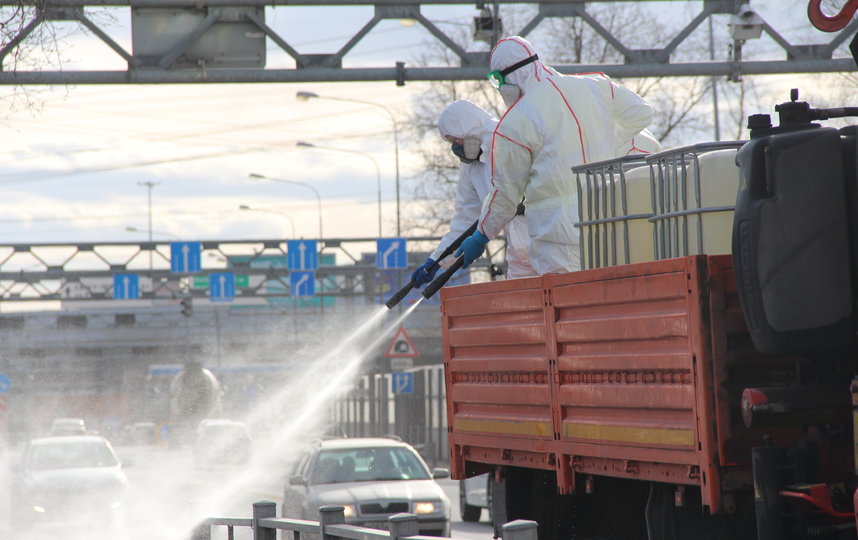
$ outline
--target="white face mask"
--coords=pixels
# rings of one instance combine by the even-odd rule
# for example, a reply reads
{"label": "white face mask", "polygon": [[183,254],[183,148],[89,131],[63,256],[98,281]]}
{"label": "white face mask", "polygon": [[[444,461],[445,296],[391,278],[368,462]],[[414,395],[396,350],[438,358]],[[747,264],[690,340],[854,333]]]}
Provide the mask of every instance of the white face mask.
{"label": "white face mask", "polygon": [[481,140],[478,138],[465,138],[463,141],[463,147],[464,153],[466,158],[470,160],[474,160],[478,159],[481,152]]}
{"label": "white face mask", "polygon": [[519,86],[512,84],[502,84],[498,89],[505,104],[509,109],[522,94],[521,88]]}

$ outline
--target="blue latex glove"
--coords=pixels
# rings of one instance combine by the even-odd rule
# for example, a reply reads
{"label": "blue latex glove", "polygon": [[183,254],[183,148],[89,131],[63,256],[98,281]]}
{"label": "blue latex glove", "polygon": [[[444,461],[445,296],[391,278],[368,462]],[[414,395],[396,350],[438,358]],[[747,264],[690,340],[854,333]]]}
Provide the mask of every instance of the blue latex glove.
{"label": "blue latex glove", "polygon": [[489,240],[482,232],[476,230],[472,235],[464,240],[454,254],[457,257],[462,254],[463,262],[463,268],[466,268],[483,255]]}
{"label": "blue latex glove", "polygon": [[422,286],[432,281],[439,268],[435,261],[431,258],[427,258],[426,262],[417,268],[411,275],[411,281],[415,283],[415,285],[418,289]]}

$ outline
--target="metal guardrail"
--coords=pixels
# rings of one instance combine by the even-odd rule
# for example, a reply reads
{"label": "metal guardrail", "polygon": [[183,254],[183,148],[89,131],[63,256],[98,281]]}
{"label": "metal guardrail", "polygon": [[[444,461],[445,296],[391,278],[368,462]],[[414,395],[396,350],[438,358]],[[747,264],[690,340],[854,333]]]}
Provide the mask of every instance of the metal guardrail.
{"label": "metal guardrail", "polygon": [[[226,527],[228,540],[233,540],[235,527],[252,527],[254,540],[276,540],[278,531],[292,531],[294,540],[300,540],[302,533],[321,536],[322,540],[333,540],[341,538],[353,540],[436,540],[438,538],[418,535],[418,518],[415,514],[401,513],[388,517],[388,531],[345,524],[344,507],[337,505],[329,505],[320,508],[320,522],[276,517],[276,503],[269,501],[260,501],[253,504],[253,518],[227,518],[219,517],[207,518],[197,526],[193,533],[192,540],[211,540],[212,527],[219,526]],[[529,520],[516,520],[501,526],[501,535],[504,540],[537,540],[537,523]]]}

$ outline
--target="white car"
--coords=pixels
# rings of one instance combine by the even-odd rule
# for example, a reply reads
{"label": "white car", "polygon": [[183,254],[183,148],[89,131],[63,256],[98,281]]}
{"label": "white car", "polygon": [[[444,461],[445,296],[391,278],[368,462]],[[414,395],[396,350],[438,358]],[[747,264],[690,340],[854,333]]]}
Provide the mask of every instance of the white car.
{"label": "white car", "polygon": [[87,432],[84,420],[79,418],[57,418],[53,420],[50,432],[50,436],[77,435],[85,435]]}
{"label": "white car", "polygon": [[102,527],[121,527],[124,522],[124,508],[128,482],[122,466],[109,442],[101,436],[67,436],[34,439],[26,446],[20,465],[12,469],[11,497],[13,525],[19,530],[41,523],[80,524]]}
{"label": "white car", "polygon": [[239,465],[248,463],[252,457],[253,447],[253,440],[245,424],[241,422],[224,419],[208,419],[202,421],[198,428],[193,450],[196,467],[213,467],[225,465]]}
{"label": "white car", "polygon": [[459,500],[460,514],[463,521],[468,522],[479,522],[483,508],[489,509],[489,517],[491,521],[491,478],[489,474],[480,475],[460,480],[459,485]]}
{"label": "white car", "polygon": [[399,513],[412,513],[418,517],[418,534],[449,537],[451,513],[449,500],[436,479],[449,477],[449,470],[438,468],[431,471],[413,447],[401,441],[384,438],[349,438],[320,441],[300,457],[284,490],[283,517],[318,521],[320,507],[327,505],[340,505],[345,507],[345,523],[371,528],[386,529],[389,516]]}

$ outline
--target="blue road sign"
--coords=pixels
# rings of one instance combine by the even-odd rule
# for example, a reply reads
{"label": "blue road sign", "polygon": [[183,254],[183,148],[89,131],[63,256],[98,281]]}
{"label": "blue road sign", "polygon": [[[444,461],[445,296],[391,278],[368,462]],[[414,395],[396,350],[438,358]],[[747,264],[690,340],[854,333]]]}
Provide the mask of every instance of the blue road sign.
{"label": "blue road sign", "polygon": [[287,240],[287,269],[294,271],[311,271],[316,270],[319,266],[318,252],[316,240]]}
{"label": "blue road sign", "polygon": [[393,372],[391,375],[391,383],[393,394],[412,394],[414,391],[414,387],[413,372]]}
{"label": "blue road sign", "polygon": [[139,276],[135,274],[114,274],[113,293],[113,298],[118,300],[125,299],[139,299],[140,297]]}
{"label": "blue road sign", "polygon": [[197,273],[201,271],[201,242],[171,242],[171,272],[176,273]]}
{"label": "blue road sign", "polygon": [[233,302],[236,292],[236,277],[234,273],[228,272],[212,273],[209,278],[209,294],[211,302]]}
{"label": "blue road sign", "polygon": [[294,297],[305,296],[315,296],[315,272],[307,272],[295,271],[290,273],[290,295]]}
{"label": "blue road sign", "polygon": [[11,381],[8,375],[4,373],[0,373],[0,394],[5,394],[10,390],[11,386]]}
{"label": "blue road sign", "polygon": [[406,238],[379,238],[377,241],[377,247],[376,266],[380,269],[405,269],[408,267],[407,263]]}

